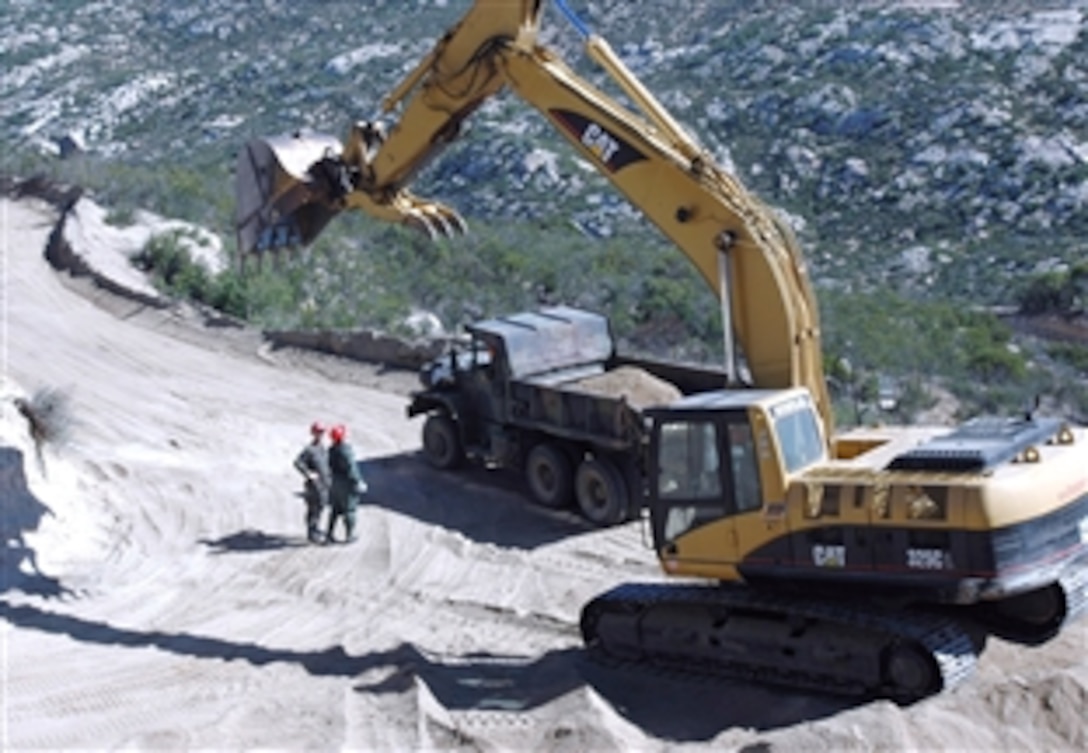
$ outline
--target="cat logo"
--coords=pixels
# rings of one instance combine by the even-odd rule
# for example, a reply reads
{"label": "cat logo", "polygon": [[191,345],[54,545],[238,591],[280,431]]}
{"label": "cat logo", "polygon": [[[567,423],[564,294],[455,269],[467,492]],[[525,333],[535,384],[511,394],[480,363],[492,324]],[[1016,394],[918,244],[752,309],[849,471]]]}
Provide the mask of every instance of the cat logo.
{"label": "cat logo", "polygon": [[812,548],[812,555],[813,563],[819,567],[833,567],[840,568],[846,566],[846,547],[841,545],[814,545]]}
{"label": "cat logo", "polygon": [[608,164],[619,150],[619,143],[606,131],[596,123],[590,121],[581,135],[581,143],[589,150],[603,163]]}
{"label": "cat logo", "polygon": [[597,122],[579,113],[567,110],[554,109],[548,113],[568,136],[597,160],[610,172],[617,172],[632,163],[645,160],[646,156],[637,150],[615,133]]}

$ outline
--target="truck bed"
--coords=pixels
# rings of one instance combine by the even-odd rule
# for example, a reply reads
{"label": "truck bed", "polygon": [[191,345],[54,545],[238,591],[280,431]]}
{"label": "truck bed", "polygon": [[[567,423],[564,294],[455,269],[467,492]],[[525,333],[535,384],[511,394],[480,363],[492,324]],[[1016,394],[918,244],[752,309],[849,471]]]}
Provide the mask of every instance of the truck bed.
{"label": "truck bed", "polygon": [[[681,387],[653,373],[654,363],[636,361],[628,359],[610,369],[603,363],[589,364],[513,380],[510,384],[512,403],[516,408],[511,417],[518,425],[619,450],[640,442],[644,435],[642,411],[652,406],[672,403],[684,395]],[[707,374],[699,369],[697,381],[701,384]]]}

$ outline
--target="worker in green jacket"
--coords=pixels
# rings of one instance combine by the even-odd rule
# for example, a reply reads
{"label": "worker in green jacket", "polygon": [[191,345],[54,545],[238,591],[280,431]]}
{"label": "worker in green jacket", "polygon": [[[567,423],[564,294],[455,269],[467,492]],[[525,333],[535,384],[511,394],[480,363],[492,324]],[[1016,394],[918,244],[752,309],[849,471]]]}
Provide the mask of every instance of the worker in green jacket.
{"label": "worker in green jacket", "polygon": [[314,421],[310,427],[311,441],[303,449],[295,459],[294,466],[305,478],[303,495],[306,505],[306,521],[307,535],[310,541],[316,543],[321,543],[320,520],[323,509],[327,503],[331,479],[328,457],[328,451],[324,443],[325,427],[318,421]]}
{"label": "worker in green jacket", "polygon": [[346,531],[346,542],[356,541],[356,512],[360,495],[366,491],[366,485],[357,465],[353,449],[346,439],[347,431],[344,425],[335,425],[330,431],[329,463],[332,481],[329,496],[331,509],[325,539],[326,543],[335,542],[334,529],[338,519],[343,518]]}

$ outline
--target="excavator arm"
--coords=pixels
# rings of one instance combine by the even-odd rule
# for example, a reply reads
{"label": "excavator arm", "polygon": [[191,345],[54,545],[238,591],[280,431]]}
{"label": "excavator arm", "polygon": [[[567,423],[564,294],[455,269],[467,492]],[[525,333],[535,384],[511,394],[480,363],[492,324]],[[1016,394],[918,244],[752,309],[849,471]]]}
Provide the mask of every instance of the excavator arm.
{"label": "excavator arm", "polygon": [[332,136],[302,132],[249,142],[239,155],[236,173],[236,224],[239,247],[243,254],[259,254],[278,248],[304,246],[317,237],[331,218],[344,209],[359,209],[379,219],[409,225],[435,238],[463,233],[466,225],[455,209],[414,196],[406,187],[415,175],[460,135],[465,119],[506,84],[498,63],[499,51],[512,46],[532,47],[537,35],[542,0],[477,0],[463,18],[437,41],[434,47],[382,102],[382,111],[387,114],[404,105],[399,117],[388,133],[381,123],[364,121],[353,124],[343,145]]}
{"label": "excavator arm", "polygon": [[[542,0],[478,0],[382,104],[387,114],[403,103],[403,110],[388,135],[372,123],[355,124],[340,151],[325,137],[300,136],[251,143],[239,159],[239,237],[243,252],[312,240],[338,211],[357,208],[381,219],[409,224],[436,236],[460,232],[465,224],[453,209],[413,196],[406,188],[416,173],[460,134],[463,121],[485,101],[506,86],[538,111],[684,253],[722,300],[727,338],[735,331],[754,385],[765,388],[806,387],[813,396],[830,440],[833,422],[823,371],[817,305],[796,240],[783,221],[700,148],[622,63],[604,40],[590,33],[560,0],[553,0],[585,36],[588,54],[605,68],[641,112],[634,111],[581,78],[551,50],[537,43]],[[303,170],[306,154],[313,158]]]}
{"label": "excavator arm", "polygon": [[606,94],[592,87],[549,51],[539,47],[509,50],[499,58],[511,89],[540,112],[689,258],[709,285],[730,305],[725,314],[738,338],[754,384],[766,388],[808,387],[831,430],[831,416],[822,367],[816,301],[793,233],[772,212],[684,135],[626,70],[604,41],[592,35],[588,41],[590,52],[649,114],[649,119],[624,108]]}

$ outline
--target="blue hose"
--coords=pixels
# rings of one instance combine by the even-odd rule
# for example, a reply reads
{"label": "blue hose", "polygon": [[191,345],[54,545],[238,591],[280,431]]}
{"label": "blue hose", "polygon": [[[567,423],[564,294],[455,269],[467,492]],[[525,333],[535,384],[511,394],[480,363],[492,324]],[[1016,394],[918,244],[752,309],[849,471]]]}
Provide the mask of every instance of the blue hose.
{"label": "blue hose", "polygon": [[589,38],[592,32],[567,4],[565,0],[553,0],[563,14],[583,37]]}

